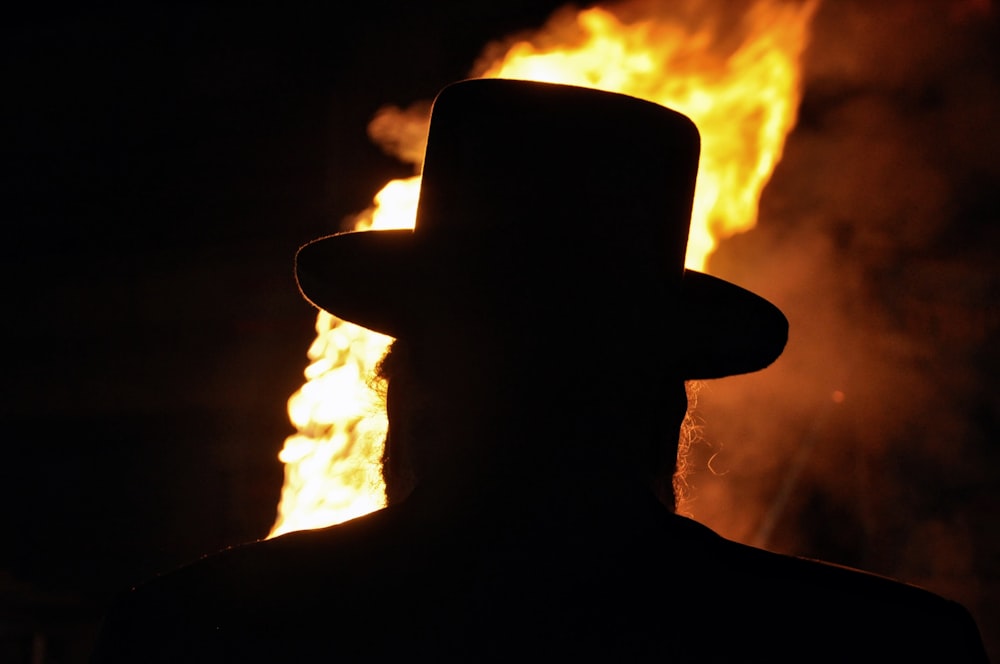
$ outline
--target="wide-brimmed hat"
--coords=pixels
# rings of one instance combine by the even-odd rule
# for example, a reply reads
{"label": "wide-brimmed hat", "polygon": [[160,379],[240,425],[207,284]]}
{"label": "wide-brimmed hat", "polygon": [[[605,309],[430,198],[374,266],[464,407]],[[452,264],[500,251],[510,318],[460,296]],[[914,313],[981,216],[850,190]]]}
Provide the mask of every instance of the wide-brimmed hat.
{"label": "wide-brimmed hat", "polygon": [[455,325],[474,320],[504,329],[506,334],[551,334],[564,338],[593,332],[593,321],[600,320],[624,329],[671,329],[667,342],[676,348],[676,371],[682,379],[711,378],[756,371],[776,360],[787,340],[787,319],[772,303],[725,280],[683,268],[700,150],[699,132],[686,116],[643,99],[581,87],[502,79],[474,79],[454,83],[442,90],[433,105],[414,229],[343,232],[315,240],[298,250],[295,270],[301,291],[310,302],[342,319],[399,338],[446,316]]}

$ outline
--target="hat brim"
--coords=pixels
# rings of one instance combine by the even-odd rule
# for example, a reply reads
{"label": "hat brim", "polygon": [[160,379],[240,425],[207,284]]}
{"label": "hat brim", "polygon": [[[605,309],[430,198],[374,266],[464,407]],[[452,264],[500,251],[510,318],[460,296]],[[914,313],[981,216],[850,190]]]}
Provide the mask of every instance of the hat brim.
{"label": "hat brim", "polygon": [[[300,248],[296,256],[296,277],[302,295],[314,305],[342,319],[383,334],[398,337],[405,335],[408,315],[420,303],[412,301],[416,283],[433,279],[439,265],[426,259],[411,228],[390,230],[346,232],[317,239]],[[684,380],[708,379],[757,371],[769,365],[781,354],[787,341],[788,323],[782,312],[766,299],[732,283],[702,272],[685,269],[682,279],[680,301],[670,307],[678,322],[678,370]]]}

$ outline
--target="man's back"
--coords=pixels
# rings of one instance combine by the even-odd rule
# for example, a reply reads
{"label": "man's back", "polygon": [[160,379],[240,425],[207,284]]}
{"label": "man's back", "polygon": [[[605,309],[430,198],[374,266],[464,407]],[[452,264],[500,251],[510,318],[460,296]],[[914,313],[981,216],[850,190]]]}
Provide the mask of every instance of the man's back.
{"label": "man's back", "polygon": [[876,576],[823,563],[782,556],[727,541],[695,522],[670,514],[651,499],[641,513],[620,522],[576,528],[559,523],[512,532],[509,520],[486,513],[432,525],[421,518],[419,495],[404,503],[333,528],[299,533],[222,552],[135,590],[113,613],[97,661],[388,661],[392,659],[486,661],[541,657],[554,660],[610,658],[616,661],[987,661],[974,623],[963,607],[925,591]]}

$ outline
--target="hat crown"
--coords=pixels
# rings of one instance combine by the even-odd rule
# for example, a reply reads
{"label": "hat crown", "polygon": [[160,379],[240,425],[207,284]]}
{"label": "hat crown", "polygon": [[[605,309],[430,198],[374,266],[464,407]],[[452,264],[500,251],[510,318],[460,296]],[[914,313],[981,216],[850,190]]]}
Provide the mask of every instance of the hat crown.
{"label": "hat crown", "polygon": [[[633,97],[581,87],[502,79],[476,79],[447,86],[434,102],[415,232],[466,239],[471,234],[504,241],[523,238],[545,264],[537,267],[548,272],[557,271],[562,263],[571,268],[574,255],[593,265],[605,254],[619,270],[628,266],[642,271],[647,280],[651,270],[681,278],[700,150],[699,132],[687,117],[659,105]],[[522,261],[518,269],[532,270],[531,261]]]}

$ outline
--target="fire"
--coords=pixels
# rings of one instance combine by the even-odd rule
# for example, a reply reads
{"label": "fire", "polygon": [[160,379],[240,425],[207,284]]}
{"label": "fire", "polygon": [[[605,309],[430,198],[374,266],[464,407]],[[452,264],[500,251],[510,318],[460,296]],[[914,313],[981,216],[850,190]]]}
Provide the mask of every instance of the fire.
{"label": "fire", "polygon": [[[367,380],[391,341],[390,337],[363,328],[320,311],[316,323],[317,337],[307,352],[311,362],[305,371],[307,382],[288,401],[288,414],[298,433],[286,439],[278,458],[285,464],[285,477],[278,517],[270,536],[298,530],[322,527],[368,513],[384,505],[384,490],[379,464],[387,425],[384,410]],[[419,177],[389,182],[374,198],[374,206],[360,215],[354,227],[359,230],[412,227],[419,193]]]}
{"label": "fire", "polygon": [[[637,3],[557,13],[543,29],[529,39],[513,42],[496,58],[497,46],[487,50],[471,76],[513,78],[573,84],[629,94],[681,111],[691,117],[702,133],[703,145],[686,264],[702,271],[719,240],[754,227],[759,197],[781,155],[785,137],[794,125],[800,92],[800,61],[817,1],[792,4],[761,0],[746,11],[734,26],[722,31],[722,16],[700,16],[696,22],[666,15],[656,2]],[[307,383],[289,399],[289,417],[299,433],[288,438],[279,457],[285,465],[285,480],[278,516],[270,536],[337,523],[381,507],[386,499],[378,465],[386,426],[383,406],[367,381],[391,339],[322,313],[317,317],[317,337],[308,353]],[[373,207],[358,216],[356,230],[412,227],[420,177],[390,181],[375,197]],[[419,145],[399,144],[401,136],[411,143],[426,135],[426,113],[413,117],[393,112],[374,121],[393,135],[397,154],[420,154]]]}

